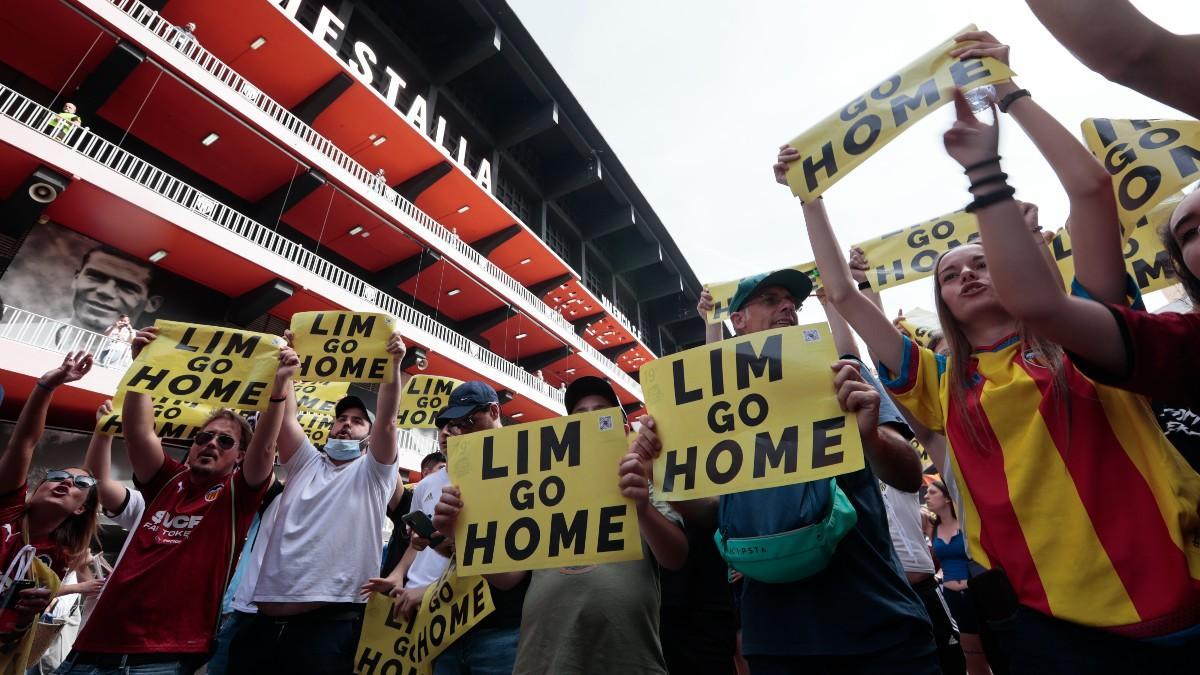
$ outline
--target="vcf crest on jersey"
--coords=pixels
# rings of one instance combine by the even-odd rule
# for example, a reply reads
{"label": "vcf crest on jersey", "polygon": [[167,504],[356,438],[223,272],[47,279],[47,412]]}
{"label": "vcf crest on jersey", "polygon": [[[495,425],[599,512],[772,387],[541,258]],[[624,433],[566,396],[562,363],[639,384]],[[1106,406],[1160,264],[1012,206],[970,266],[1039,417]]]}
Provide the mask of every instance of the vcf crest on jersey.
{"label": "vcf crest on jersey", "polygon": [[217,484],[208,490],[204,496],[204,500],[210,503],[215,501],[218,497],[220,492],[223,487],[223,484]]}

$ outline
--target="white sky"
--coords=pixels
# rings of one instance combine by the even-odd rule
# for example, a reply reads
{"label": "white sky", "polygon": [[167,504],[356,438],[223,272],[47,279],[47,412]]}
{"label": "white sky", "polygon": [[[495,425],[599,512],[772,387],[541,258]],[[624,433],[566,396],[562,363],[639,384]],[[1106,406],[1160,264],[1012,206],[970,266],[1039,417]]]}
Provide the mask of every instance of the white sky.
{"label": "white sky", "polygon": [[[1108,81],[1084,67],[1056,42],[1020,0],[948,0],[831,2],[820,0],[507,0],[603,134],[676,241],[703,284],[813,260],[797,200],[773,180],[770,168],[778,147],[971,22],[1012,46],[1011,63],[1019,83],[1078,137],[1080,121],[1088,117],[1135,118],[1183,118],[1182,113]],[[943,106],[881,150],[824,194],[826,205],[844,246],[961,208],[969,200],[961,170],[945,153],[940,138],[953,116],[952,106]],[[1067,200],[1052,171],[1016,124],[1005,118],[1001,133],[1005,168],[1021,199],[1039,204],[1042,226],[1057,230],[1067,215]],[[1200,33],[1200,4],[1192,0],[1134,0],[1147,16],[1179,33]],[[884,293],[888,311],[916,306],[932,309],[932,281],[925,279]],[[802,323],[823,320],[819,305],[812,299],[801,313]],[[1151,309],[1165,301],[1148,297]]]}

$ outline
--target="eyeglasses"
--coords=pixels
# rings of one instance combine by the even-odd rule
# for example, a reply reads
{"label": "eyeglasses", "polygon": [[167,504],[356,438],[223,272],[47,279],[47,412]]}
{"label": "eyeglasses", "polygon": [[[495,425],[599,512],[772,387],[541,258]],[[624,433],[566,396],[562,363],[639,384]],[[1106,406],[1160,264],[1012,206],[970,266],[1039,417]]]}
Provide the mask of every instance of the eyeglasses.
{"label": "eyeglasses", "polygon": [[230,450],[237,444],[237,440],[228,434],[220,433],[216,433],[209,431],[202,431],[195,434],[194,439],[194,444],[200,446],[206,445],[216,437],[218,447],[223,450]]}
{"label": "eyeglasses", "polygon": [[460,432],[470,432],[475,430],[481,426],[475,416],[487,408],[477,408],[461,418],[450,421],[445,424],[445,428],[448,432],[452,428],[456,429]]}
{"label": "eyeglasses", "polygon": [[97,484],[97,480],[93,476],[78,474],[73,474],[66,470],[52,470],[47,473],[45,480],[54,483],[70,481],[76,487],[82,490],[86,490],[93,487]]}
{"label": "eyeglasses", "polygon": [[776,307],[786,300],[791,302],[793,306],[799,309],[801,302],[797,301],[791,294],[780,294],[773,292],[767,292],[749,300],[744,304],[756,304],[760,303],[768,307],[772,308]]}

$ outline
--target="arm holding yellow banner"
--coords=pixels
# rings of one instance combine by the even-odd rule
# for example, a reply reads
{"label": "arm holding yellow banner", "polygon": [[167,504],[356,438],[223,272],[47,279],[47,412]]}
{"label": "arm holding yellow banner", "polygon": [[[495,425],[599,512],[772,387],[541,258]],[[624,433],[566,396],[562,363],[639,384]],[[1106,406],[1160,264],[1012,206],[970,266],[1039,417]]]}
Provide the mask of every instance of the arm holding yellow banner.
{"label": "arm holding yellow banner", "polygon": [[[85,454],[84,466],[97,481],[96,487],[99,503],[109,514],[119,512],[125,500],[127,489],[118,481],[111,478],[111,458],[113,435],[96,430],[93,434]],[[97,409],[97,422],[112,414],[113,404],[112,400],[106,400]]]}
{"label": "arm holding yellow banner", "polygon": [[391,334],[387,341],[385,351],[391,357],[389,379],[379,386],[376,410],[376,421],[372,427],[368,450],[378,463],[390,465],[395,464],[398,456],[397,445],[397,430],[396,419],[400,401],[403,382],[400,373],[400,366],[407,349],[399,330]]}

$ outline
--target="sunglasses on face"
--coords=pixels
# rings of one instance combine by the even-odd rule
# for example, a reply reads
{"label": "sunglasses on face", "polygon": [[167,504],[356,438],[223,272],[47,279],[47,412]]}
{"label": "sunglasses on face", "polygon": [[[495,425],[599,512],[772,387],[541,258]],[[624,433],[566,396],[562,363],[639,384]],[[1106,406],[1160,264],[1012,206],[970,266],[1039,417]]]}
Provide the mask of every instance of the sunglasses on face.
{"label": "sunglasses on face", "polygon": [[70,481],[77,488],[84,490],[90,489],[96,485],[97,481],[95,478],[87,475],[77,475],[65,470],[54,470],[48,472],[45,479],[48,482],[52,482],[57,483]]}
{"label": "sunglasses on face", "polygon": [[237,440],[228,434],[220,433],[216,433],[209,431],[202,431],[195,434],[194,439],[194,444],[198,446],[206,445],[215,438],[217,442],[218,447],[223,450],[230,450],[237,444]]}
{"label": "sunglasses on face", "polygon": [[480,424],[476,417],[478,413],[483,412],[487,408],[479,408],[460,418],[447,422],[445,426],[446,430],[456,429],[460,432],[469,432],[478,428]]}

